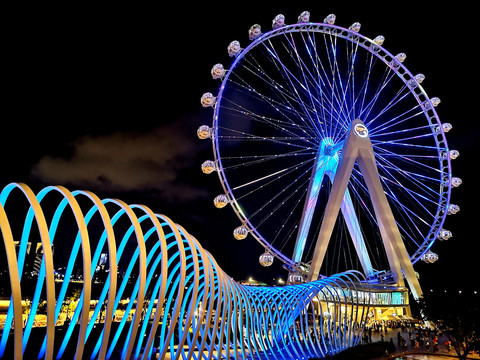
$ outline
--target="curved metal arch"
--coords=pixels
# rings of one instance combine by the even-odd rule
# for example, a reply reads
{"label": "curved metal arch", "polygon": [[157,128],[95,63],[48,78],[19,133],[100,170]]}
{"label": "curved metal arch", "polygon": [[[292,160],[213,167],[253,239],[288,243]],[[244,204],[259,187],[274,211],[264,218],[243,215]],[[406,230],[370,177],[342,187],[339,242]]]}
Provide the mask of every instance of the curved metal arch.
{"label": "curved metal arch", "polygon": [[[34,216],[36,221],[40,235],[44,255],[40,272],[45,274],[46,284],[47,309],[46,332],[47,347],[46,354],[46,359],[52,359],[53,355],[54,329],[55,323],[54,319],[55,311],[55,288],[53,266],[53,254],[48,229],[44,215],[39,202],[30,188],[26,184],[20,183],[11,183],[4,188],[0,195],[0,203],[3,208],[12,190],[16,189],[20,189],[23,194],[30,205],[30,209],[27,218],[30,217],[30,226]],[[0,343],[0,352],[3,352],[8,338],[8,329],[11,325],[11,309],[9,308]],[[20,279],[23,268],[23,261],[19,261],[21,265],[20,268],[17,264],[17,269]],[[23,346],[16,342],[15,349]],[[15,329],[15,335],[22,330],[20,329]],[[14,318],[17,320],[19,314],[14,314]],[[17,321],[15,327],[19,327]],[[24,247],[26,251],[26,241]],[[16,340],[20,337],[17,335]],[[28,227],[28,232],[31,230]],[[17,354],[17,350],[14,352]]]}
{"label": "curved metal arch", "polygon": [[[78,233],[76,243],[79,238],[82,250],[82,259],[84,278],[84,283],[82,300],[80,327],[76,351],[75,359],[79,359],[83,350],[88,322],[88,316],[85,315],[90,307],[91,287],[91,264],[90,243],[85,220],[79,205],[72,193],[63,186],[50,186],[41,190],[36,196],[40,204],[50,192],[56,191],[61,194],[63,199],[57,208],[54,215],[49,228],[50,240],[53,245],[57,227],[64,210],[68,204],[74,215],[78,228]],[[61,304],[63,300],[64,292],[62,298],[57,299],[57,305],[55,311],[55,320],[60,310],[59,303]],[[44,355],[41,349],[40,356]]]}
{"label": "curved metal arch", "polygon": [[[167,281],[168,268],[166,252],[167,252],[167,244],[164,231],[157,216],[153,212],[152,210],[145,206],[141,205],[133,205],[132,208],[137,208],[144,212],[152,223],[157,235],[157,242],[160,243],[160,251],[159,255],[161,264],[160,267],[160,276],[158,280],[160,287],[158,290],[157,307],[151,331],[147,339],[146,346],[147,349],[152,347],[153,340],[158,327],[160,311],[158,311],[158,307],[163,303],[165,296]],[[142,359],[147,359],[148,354],[146,351]],[[135,354],[135,356],[138,356],[138,348]],[[147,312],[147,316],[149,316],[149,312]]]}
{"label": "curved metal arch", "polygon": [[[22,299],[17,259],[12,232],[3,206],[0,206],[0,229],[3,237],[9,271],[10,285],[12,294],[11,295],[11,303],[10,307],[13,311],[14,316],[13,319],[15,324],[23,323],[22,315],[23,311],[22,306]],[[23,333],[22,328],[18,326],[14,326],[14,352],[13,354],[15,358],[22,358],[22,353]],[[4,333],[9,330],[5,322],[0,345],[0,358],[3,357],[8,336],[9,335]]]}
{"label": "curved metal arch", "polygon": [[99,340],[101,339],[101,352],[99,356],[100,359],[104,358],[107,348],[108,338],[112,322],[114,301],[117,287],[117,259],[116,252],[115,237],[112,224],[106,208],[105,206],[98,196],[91,192],[87,191],[75,191],[71,193],[75,196],[83,195],[92,201],[94,204],[86,216],[87,225],[94,213],[98,212],[101,217],[103,225],[105,229],[102,238],[106,238],[108,249],[109,273],[109,282],[104,286],[108,286],[108,294],[107,305],[103,335]]}

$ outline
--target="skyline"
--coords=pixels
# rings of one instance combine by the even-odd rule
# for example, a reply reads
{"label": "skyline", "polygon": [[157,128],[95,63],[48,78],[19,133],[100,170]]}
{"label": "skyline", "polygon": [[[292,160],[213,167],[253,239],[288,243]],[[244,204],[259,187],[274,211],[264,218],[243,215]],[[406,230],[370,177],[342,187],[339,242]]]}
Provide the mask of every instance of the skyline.
{"label": "skyline", "polygon": [[[199,125],[212,123],[209,114],[200,106],[200,96],[207,91],[216,91],[218,84],[212,81],[208,70],[220,58],[225,59],[228,42],[237,38],[248,44],[247,29],[258,21],[266,28],[276,13],[285,13],[288,24],[303,10],[310,10],[312,21],[321,21],[329,13],[336,13],[339,26],[345,26],[357,20],[362,23],[362,34],[371,37],[381,34],[386,37],[385,48],[392,52],[403,51],[407,54],[406,67],[415,73],[420,71],[426,74],[425,89],[430,96],[439,96],[442,102],[437,109],[441,122],[451,122],[454,128],[447,136],[449,147],[460,151],[460,156],[452,165],[454,175],[462,178],[463,184],[452,192],[452,203],[460,205],[460,213],[448,218],[445,227],[453,233],[452,239],[435,244],[433,250],[441,257],[437,263],[415,266],[424,289],[442,284],[434,275],[465,274],[476,272],[472,221],[478,196],[475,191],[472,171],[478,151],[475,147],[479,133],[470,104],[474,104],[473,93],[468,90],[471,69],[464,65],[464,58],[455,49],[465,49],[469,39],[452,32],[446,25],[453,14],[446,8],[423,10],[424,20],[415,30],[398,24],[406,15],[401,11],[380,17],[367,13],[330,9],[309,5],[301,8],[282,10],[263,8],[252,14],[244,5],[237,17],[225,18],[206,9],[193,9],[187,13],[183,12],[181,24],[191,24],[193,29],[185,34],[176,17],[165,16],[160,23],[153,19],[143,21],[141,8],[136,15],[125,10],[116,20],[78,16],[77,22],[51,23],[53,39],[42,36],[41,27],[25,30],[22,40],[30,40],[31,46],[24,42],[16,42],[22,52],[11,51],[9,91],[6,112],[6,137],[1,148],[3,164],[2,186],[12,181],[23,181],[37,190],[46,185],[65,185],[71,190],[87,188],[104,197],[116,197],[130,203],[142,203],[182,224],[216,259],[222,269],[237,280],[251,276],[261,278],[262,267],[257,262],[262,248],[251,238],[239,242],[230,234],[239,223],[231,209],[215,210],[212,200],[220,189],[219,179],[201,174],[200,165],[212,153],[209,144],[195,137]],[[468,286],[469,279],[464,275],[457,285]],[[170,14],[182,13],[179,7],[164,11]],[[242,269],[241,255],[251,268]],[[460,34],[469,33],[468,21]],[[444,44],[452,45],[454,49],[447,52]],[[96,24],[87,30],[81,24]],[[19,153],[27,147],[27,154]]]}

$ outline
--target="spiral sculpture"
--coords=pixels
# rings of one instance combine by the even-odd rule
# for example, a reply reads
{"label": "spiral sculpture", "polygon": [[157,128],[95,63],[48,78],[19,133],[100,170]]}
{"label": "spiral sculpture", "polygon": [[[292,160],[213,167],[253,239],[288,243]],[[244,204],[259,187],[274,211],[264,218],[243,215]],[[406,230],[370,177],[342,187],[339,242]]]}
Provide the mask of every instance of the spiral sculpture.
{"label": "spiral sculpture", "polygon": [[117,199],[101,199],[89,191],[70,191],[61,186],[46,187],[36,194],[25,184],[13,183],[6,186],[0,194],[0,225],[4,246],[0,251],[2,290],[6,299],[0,315],[0,359],[230,359],[295,359],[326,356],[358,343],[368,312],[368,289],[360,285],[361,275],[355,272],[348,272],[308,283],[278,287],[256,287],[239,284],[223,272],[213,258],[182,226],[142,205],[128,205]]}

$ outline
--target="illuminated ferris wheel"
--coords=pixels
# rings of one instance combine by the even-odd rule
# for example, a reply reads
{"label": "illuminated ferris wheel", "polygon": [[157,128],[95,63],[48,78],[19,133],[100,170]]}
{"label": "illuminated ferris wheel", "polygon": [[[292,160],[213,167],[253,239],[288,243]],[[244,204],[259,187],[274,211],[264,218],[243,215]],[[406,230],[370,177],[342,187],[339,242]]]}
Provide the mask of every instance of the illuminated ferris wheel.
{"label": "illuminated ferris wheel", "polygon": [[[326,210],[352,123],[359,120],[361,125],[359,134],[368,138],[376,165],[375,176],[379,179],[410,263],[419,261],[434,262],[437,257],[430,249],[436,240],[446,240],[453,235],[443,227],[447,215],[456,213],[460,208],[450,202],[451,189],[461,183],[461,179],[452,176],[451,161],[458,156],[458,151],[448,149],[445,133],[452,127],[449,123],[441,123],[435,109],[441,100],[428,97],[422,86],[424,74],[413,75],[404,66],[405,54],[392,55],[383,47],[384,37],[368,38],[360,34],[360,23],[355,23],[348,28],[335,25],[335,15],[329,15],[320,23],[311,22],[309,12],[303,12],[295,24],[286,25],[284,15],[275,16],[272,28],[263,33],[260,24],[250,27],[248,47],[235,40],[228,47],[228,54],[233,60],[228,67],[216,63],[211,70],[212,77],[221,83],[218,93],[206,92],[201,99],[202,106],[213,109],[213,124],[198,127],[198,137],[212,140],[214,158],[201,164],[204,173],[218,172],[224,192],[215,198],[214,205],[220,208],[230,204],[241,221],[233,234],[238,241],[252,235],[266,250],[260,257],[260,264],[270,266],[276,256],[293,275],[300,279],[310,271]],[[369,279],[388,278],[392,271],[389,265],[389,252],[382,229],[384,225],[375,214],[375,202],[360,166],[356,162],[348,177],[348,185],[341,195],[341,204],[329,241],[325,246],[320,273],[326,275],[349,269],[361,269]]]}

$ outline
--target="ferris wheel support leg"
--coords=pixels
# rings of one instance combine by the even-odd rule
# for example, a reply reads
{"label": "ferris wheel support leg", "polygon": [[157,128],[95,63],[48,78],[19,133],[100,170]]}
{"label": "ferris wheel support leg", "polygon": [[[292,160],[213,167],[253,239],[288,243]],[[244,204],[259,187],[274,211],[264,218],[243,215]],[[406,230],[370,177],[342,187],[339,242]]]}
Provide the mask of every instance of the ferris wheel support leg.
{"label": "ferris wheel support leg", "polygon": [[316,155],[312,173],[309,184],[308,189],[297,236],[292,259],[297,263],[301,262],[306,242],[311,225],[314,212],[317,205],[318,198],[325,174],[330,173],[334,173],[338,165],[338,159],[337,152],[340,150],[343,143],[335,144],[331,138],[324,138],[321,142]]}
{"label": "ferris wheel support leg", "polygon": [[332,232],[335,225],[348,183],[355,161],[355,157],[348,154],[343,150],[342,158],[338,167],[325,210],[319,234],[316,243],[308,277],[308,281],[314,281],[318,278]]}
{"label": "ferris wheel support leg", "polygon": [[415,298],[422,297],[422,292],[411,262],[402,239],[381,183],[376,165],[372,146],[365,126],[361,120],[357,119],[352,122],[350,130],[347,134],[342,152],[342,156],[335,177],[325,211],[315,249],[308,278],[309,281],[317,279],[338,214],[353,168],[355,161],[357,161],[367,186],[373,204],[375,215],[377,219],[391,270],[395,280],[399,286],[404,286],[403,273]]}
{"label": "ferris wheel support leg", "polygon": [[[403,278],[404,275],[416,300],[423,296],[422,291],[405,246],[402,239],[397,225],[380,181],[372,149],[370,144],[370,149],[365,150],[363,149],[359,151],[358,163],[370,193],[375,213],[379,224],[380,230],[387,254],[393,250],[393,256],[389,256],[390,265],[396,277],[397,282],[400,286],[404,285]],[[403,273],[399,271],[399,265]]]}
{"label": "ferris wheel support leg", "polygon": [[301,261],[305,246],[306,241],[311,224],[314,212],[317,202],[321,186],[325,173],[325,169],[332,160],[323,158],[321,154],[317,154],[314,170],[315,170],[311,178],[304,207],[294,250],[293,259],[297,263]]}
{"label": "ferris wheel support leg", "polygon": [[354,245],[356,251],[358,256],[364,272],[367,278],[373,275],[374,271],[372,265],[361,230],[358,218],[355,212],[350,193],[347,188],[342,203],[341,210]]}

